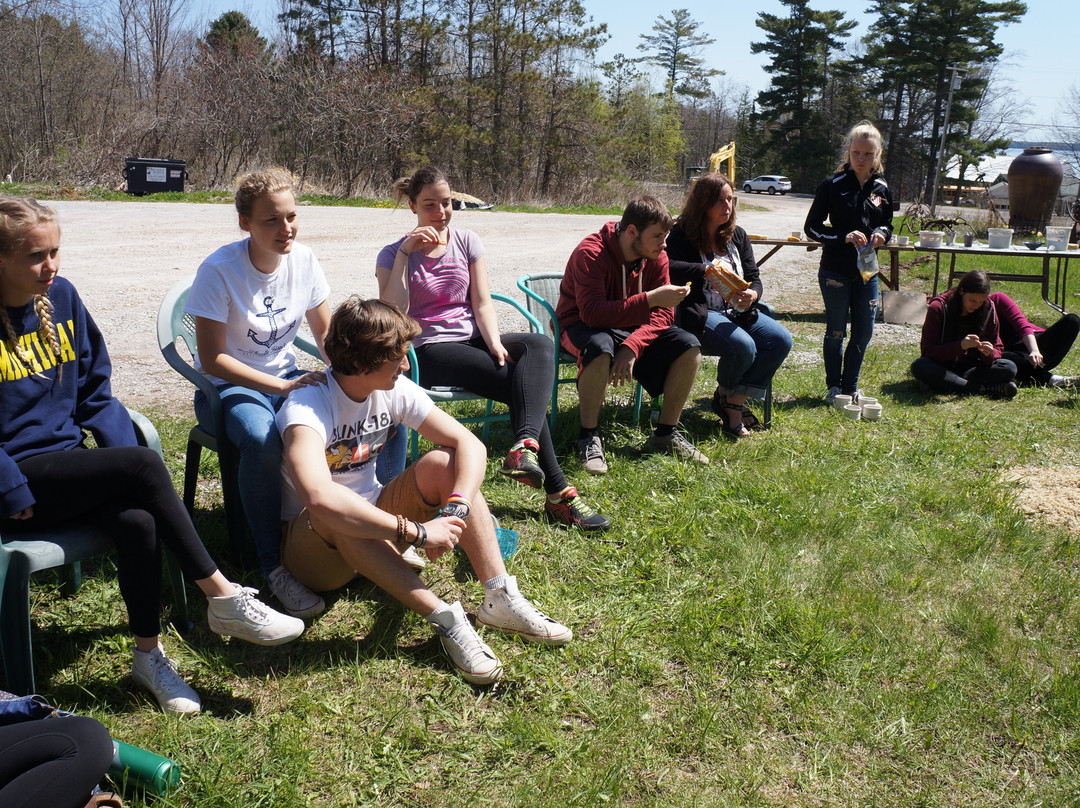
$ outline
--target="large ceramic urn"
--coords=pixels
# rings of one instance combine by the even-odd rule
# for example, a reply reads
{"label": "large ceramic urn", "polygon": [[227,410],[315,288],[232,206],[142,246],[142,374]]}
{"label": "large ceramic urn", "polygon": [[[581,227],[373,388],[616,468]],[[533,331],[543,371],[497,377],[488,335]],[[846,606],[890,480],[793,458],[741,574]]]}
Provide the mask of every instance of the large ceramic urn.
{"label": "large ceramic urn", "polygon": [[1063,178],[1062,164],[1050,148],[1030,147],[1012,161],[1007,172],[1010,212],[1009,227],[1021,231],[1044,231],[1051,218]]}

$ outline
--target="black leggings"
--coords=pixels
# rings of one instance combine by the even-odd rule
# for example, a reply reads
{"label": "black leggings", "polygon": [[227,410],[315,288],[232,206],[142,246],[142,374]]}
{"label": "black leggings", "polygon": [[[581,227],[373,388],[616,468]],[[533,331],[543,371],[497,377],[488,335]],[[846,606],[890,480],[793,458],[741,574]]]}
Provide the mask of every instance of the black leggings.
{"label": "black leggings", "polygon": [[96,785],[101,781],[112,760],[113,748],[108,730],[96,720],[83,717],[56,717],[0,727],[0,807],[9,808],[82,808]]}
{"label": "black leggings", "polygon": [[1043,332],[1035,334],[1035,339],[1044,360],[1043,366],[1037,367],[1030,362],[1028,349],[1020,342],[1007,346],[1003,357],[1013,362],[1017,368],[1016,383],[1032,382],[1043,385],[1049,384],[1053,369],[1065,358],[1080,332],[1080,318],[1075,314],[1066,314]]}
{"label": "black leggings", "polygon": [[545,490],[549,493],[561,492],[568,484],[556,457],[548,425],[547,411],[550,400],[555,371],[555,349],[551,340],[542,334],[503,334],[500,339],[510,355],[506,364],[500,367],[480,336],[469,341],[426,343],[416,348],[420,382],[425,387],[454,386],[508,405],[511,425],[516,440],[531,438],[539,443],[539,464],[545,475]]}
{"label": "black leggings", "polygon": [[1008,383],[1016,376],[1016,367],[1012,362],[1005,359],[996,359],[989,365],[963,357],[950,366],[926,357],[920,357],[912,363],[911,372],[914,377],[936,391],[941,392],[968,394],[979,393],[981,387]]}
{"label": "black leggings", "polygon": [[145,447],[120,447],[48,452],[22,460],[18,464],[36,500],[31,520],[6,519],[3,524],[4,535],[40,528],[48,528],[73,519],[86,521],[110,533],[117,548],[116,562],[119,587],[127,607],[131,631],[138,637],[154,637],[160,633],[161,560],[162,545],[168,547],[188,580],[203,580],[218,569],[206,550],[172,484],[169,473],[157,453]]}

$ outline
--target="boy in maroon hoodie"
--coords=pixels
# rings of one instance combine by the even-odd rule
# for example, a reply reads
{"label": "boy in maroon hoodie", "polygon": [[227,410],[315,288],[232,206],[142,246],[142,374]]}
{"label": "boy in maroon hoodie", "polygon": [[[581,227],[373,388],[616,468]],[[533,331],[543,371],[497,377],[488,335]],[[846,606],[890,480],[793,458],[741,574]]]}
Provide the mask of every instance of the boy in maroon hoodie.
{"label": "boy in maroon hoodie", "polygon": [[603,475],[608,470],[598,430],[599,413],[609,384],[620,386],[636,379],[652,397],[663,394],[663,403],[656,428],[645,444],[645,451],[675,454],[678,458],[708,464],[708,459],[675,430],[701,361],[700,344],[695,336],[673,326],[674,308],[686,297],[689,288],[670,284],[664,243],[673,221],[665,206],[653,197],[645,196],[630,201],[620,221],[607,223],[598,233],[587,236],[571,254],[561,285],[556,315],[562,332],[562,347],[578,358],[581,429],[577,443],[579,458],[588,472]]}

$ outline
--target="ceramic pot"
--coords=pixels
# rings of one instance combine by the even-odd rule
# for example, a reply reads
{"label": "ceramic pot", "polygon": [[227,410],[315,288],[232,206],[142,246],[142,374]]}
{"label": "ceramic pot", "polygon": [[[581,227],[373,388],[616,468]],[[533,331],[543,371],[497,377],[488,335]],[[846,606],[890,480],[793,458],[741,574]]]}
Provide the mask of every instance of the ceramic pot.
{"label": "ceramic pot", "polygon": [[1009,227],[1034,232],[1043,231],[1049,222],[1059,193],[1063,175],[1062,164],[1050,148],[1030,147],[1012,161],[1007,172],[1010,212]]}

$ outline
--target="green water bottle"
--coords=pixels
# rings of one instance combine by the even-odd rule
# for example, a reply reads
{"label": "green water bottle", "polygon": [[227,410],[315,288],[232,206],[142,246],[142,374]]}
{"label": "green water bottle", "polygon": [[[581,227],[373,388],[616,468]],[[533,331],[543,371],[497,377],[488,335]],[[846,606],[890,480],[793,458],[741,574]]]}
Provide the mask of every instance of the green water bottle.
{"label": "green water bottle", "polygon": [[128,782],[156,795],[164,795],[171,791],[179,784],[181,777],[180,766],[176,762],[140,748],[113,739],[114,754],[109,770],[110,775],[118,783]]}

